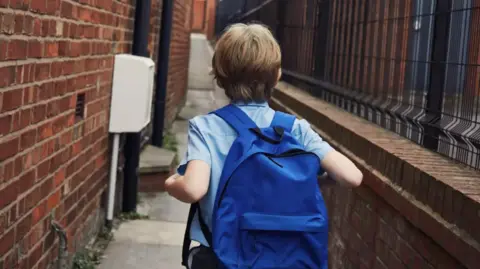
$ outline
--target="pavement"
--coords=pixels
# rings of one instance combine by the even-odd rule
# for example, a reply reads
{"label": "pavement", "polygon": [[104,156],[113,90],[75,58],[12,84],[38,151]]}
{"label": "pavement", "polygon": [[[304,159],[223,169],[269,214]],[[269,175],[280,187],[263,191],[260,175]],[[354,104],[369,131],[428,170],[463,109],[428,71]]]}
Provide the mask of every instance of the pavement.
{"label": "pavement", "polygon": [[[178,201],[164,193],[156,194],[141,194],[137,212],[149,216],[149,220],[138,220],[123,222],[114,232],[114,238],[105,252],[105,256],[98,268],[103,269],[181,269],[181,252],[189,205]],[[198,115],[205,114],[228,103],[228,100],[221,89],[215,86],[209,72],[211,68],[211,59],[213,51],[205,36],[198,34],[192,34],[191,39],[189,78],[186,106],[181,111],[172,127],[172,131],[176,136],[178,143],[178,153],[181,158],[185,155],[187,142],[188,120]]]}
{"label": "pavement", "polygon": [[196,90],[202,90],[211,91],[212,89],[213,79],[210,75],[211,65],[211,47],[209,43],[206,39],[205,35],[199,34],[191,34],[190,62],[188,85],[189,89]]}

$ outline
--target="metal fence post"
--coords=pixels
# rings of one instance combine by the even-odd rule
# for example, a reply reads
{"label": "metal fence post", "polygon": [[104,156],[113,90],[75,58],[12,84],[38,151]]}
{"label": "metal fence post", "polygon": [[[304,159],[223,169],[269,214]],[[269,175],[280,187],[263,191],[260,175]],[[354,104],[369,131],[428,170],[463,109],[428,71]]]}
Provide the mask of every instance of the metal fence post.
{"label": "metal fence post", "polygon": [[276,33],[275,33],[277,40],[280,45],[281,48],[283,49],[282,45],[283,41],[283,37],[285,18],[285,1],[279,0],[277,2],[277,8]]}
{"label": "metal fence post", "polygon": [[317,25],[315,25],[316,29],[316,35],[314,43],[315,56],[314,71],[314,75],[316,78],[323,79],[325,78],[325,69],[327,62],[327,50],[329,42],[331,30],[330,29],[330,21],[331,7],[330,0],[326,1],[318,1],[317,14]]}
{"label": "metal fence post", "polygon": [[435,12],[433,47],[431,58],[431,69],[430,78],[427,96],[426,113],[426,119],[423,124],[424,128],[423,144],[426,148],[437,151],[439,143],[440,127],[436,126],[441,120],[443,101],[445,86],[445,78],[447,66],[447,59],[450,22],[450,11],[452,4],[452,0],[437,0]]}

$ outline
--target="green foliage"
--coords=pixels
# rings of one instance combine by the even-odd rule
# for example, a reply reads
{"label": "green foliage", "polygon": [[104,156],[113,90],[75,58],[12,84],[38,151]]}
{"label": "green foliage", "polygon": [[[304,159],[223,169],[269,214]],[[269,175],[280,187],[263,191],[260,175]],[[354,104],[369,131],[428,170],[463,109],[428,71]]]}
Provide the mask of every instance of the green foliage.
{"label": "green foliage", "polygon": [[108,228],[104,227],[103,227],[99,233],[98,236],[98,240],[101,241],[109,241],[113,239],[113,233]]}
{"label": "green foliage", "polygon": [[90,250],[88,249],[83,252],[81,252],[77,253],[74,257],[73,264],[73,269],[95,269],[97,265],[99,265],[101,261],[102,255],[101,251],[97,250]]}
{"label": "green foliage", "polygon": [[173,134],[169,131],[168,131],[164,134],[163,141],[163,148],[164,148],[171,151],[176,152],[178,151],[178,142],[176,139],[175,135]]}
{"label": "green foliage", "polygon": [[[178,141],[176,140],[176,136],[169,131],[168,131],[164,134],[163,141],[163,148],[169,150],[173,152],[178,153]],[[177,166],[179,163],[178,157],[176,154],[174,161],[174,166]]]}
{"label": "green foliage", "polygon": [[149,216],[140,214],[136,212],[125,212],[127,213],[122,213],[119,218],[121,221],[136,220],[142,220],[149,219]]}
{"label": "green foliage", "polygon": [[72,269],[94,269],[100,264],[103,257],[104,250],[106,249],[110,241],[113,240],[113,233],[107,227],[103,227],[98,234],[95,242],[92,246],[85,248],[85,250],[81,252],[76,253],[73,259],[73,265]]}

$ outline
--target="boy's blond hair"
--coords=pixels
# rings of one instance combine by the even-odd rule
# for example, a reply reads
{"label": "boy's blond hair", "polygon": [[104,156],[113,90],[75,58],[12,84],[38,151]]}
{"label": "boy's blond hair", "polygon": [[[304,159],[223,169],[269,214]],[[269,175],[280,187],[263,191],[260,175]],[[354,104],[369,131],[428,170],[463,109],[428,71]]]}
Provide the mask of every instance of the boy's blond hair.
{"label": "boy's blond hair", "polygon": [[261,102],[266,101],[271,97],[273,89],[278,81],[281,64],[281,51],[277,42],[268,28],[259,24],[234,24],[228,28],[218,41],[216,46],[216,50],[212,60],[212,72],[219,86],[225,90],[227,96],[234,102]]}

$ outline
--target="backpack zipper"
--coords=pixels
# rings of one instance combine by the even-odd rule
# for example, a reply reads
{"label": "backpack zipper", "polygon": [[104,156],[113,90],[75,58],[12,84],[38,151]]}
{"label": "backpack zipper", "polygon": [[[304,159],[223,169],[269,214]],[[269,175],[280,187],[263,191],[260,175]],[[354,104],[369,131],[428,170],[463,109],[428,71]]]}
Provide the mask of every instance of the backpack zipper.
{"label": "backpack zipper", "polygon": [[[280,158],[291,157],[293,156],[311,154],[316,156],[314,153],[305,151],[300,149],[293,149],[277,155],[278,154],[261,153],[261,152],[254,154],[263,154],[273,162],[279,166],[283,168],[284,167],[273,159],[274,158]],[[222,202],[227,188],[234,173],[236,169],[235,169],[227,180],[225,184],[224,188],[223,188],[218,201],[217,206],[220,206],[221,202]],[[254,155],[250,156],[251,157]]]}
{"label": "backpack zipper", "polygon": [[289,157],[300,155],[309,154],[315,154],[310,152],[309,152],[299,149],[294,149],[290,150],[280,154],[275,154],[263,153],[264,155],[276,158]]}
{"label": "backpack zipper", "polygon": [[274,160],[272,156],[270,156],[266,155],[267,158],[275,164],[280,167],[283,168],[283,165],[282,165],[275,160]]}

